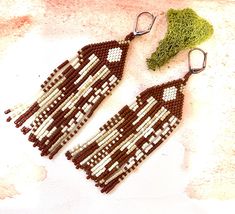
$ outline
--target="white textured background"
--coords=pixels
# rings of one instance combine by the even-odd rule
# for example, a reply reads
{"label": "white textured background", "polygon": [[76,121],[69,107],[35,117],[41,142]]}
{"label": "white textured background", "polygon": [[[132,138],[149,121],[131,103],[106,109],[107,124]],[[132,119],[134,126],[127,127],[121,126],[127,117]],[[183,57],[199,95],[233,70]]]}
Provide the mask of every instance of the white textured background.
{"label": "white textured background", "polygon": [[[152,213],[169,214],[173,213],[189,214],[234,213],[235,205],[235,101],[234,97],[235,93],[235,1],[228,0],[178,1],[109,0],[105,1],[91,0],[86,1],[64,0],[12,0],[6,1],[0,0],[0,113],[19,102],[24,102],[36,94],[41,83],[55,67],[65,59],[71,56],[84,45],[88,43],[124,38],[132,29],[136,14],[142,11],[150,11],[158,16],[151,33],[135,39],[132,43],[129,52],[122,82],[100,106],[94,115],[82,129],[73,142],[67,145],[53,161],[41,157],[38,152],[12,124],[5,123],[5,116],[1,113],[0,120],[0,213],[9,214],[54,213],[58,214],[71,213]],[[153,72],[147,70],[145,60],[155,49],[159,40],[164,37],[166,30],[165,12],[170,8],[186,8],[193,8],[199,15],[207,19],[213,24],[215,32],[212,38],[199,47],[208,52],[208,60],[207,69],[202,73],[191,78],[187,86],[185,100],[183,121],[174,134],[133,173],[109,195],[102,195],[91,181],[87,181],[83,172],[77,171],[74,167],[64,156],[64,152],[78,143],[83,143],[93,135],[104,122],[125,104],[131,101],[141,91],[147,87],[181,77],[187,71],[187,51],[183,51],[168,64],[159,71]]]}

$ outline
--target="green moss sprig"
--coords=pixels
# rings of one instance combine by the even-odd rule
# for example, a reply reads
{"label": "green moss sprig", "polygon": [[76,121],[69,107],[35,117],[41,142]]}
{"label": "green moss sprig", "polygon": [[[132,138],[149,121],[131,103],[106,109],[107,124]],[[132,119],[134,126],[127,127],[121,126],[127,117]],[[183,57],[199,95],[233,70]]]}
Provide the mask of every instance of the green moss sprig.
{"label": "green moss sprig", "polygon": [[157,47],[155,52],[152,53],[151,57],[147,59],[147,64],[149,69],[155,70],[155,69],[160,67],[167,63],[167,62],[181,50],[194,47],[200,44],[211,37],[213,33],[213,26],[209,22],[202,18],[197,15],[196,12],[189,8],[181,10],[176,10],[172,9],[168,10],[167,15],[167,19],[168,27],[166,35],[159,43],[158,47]]}

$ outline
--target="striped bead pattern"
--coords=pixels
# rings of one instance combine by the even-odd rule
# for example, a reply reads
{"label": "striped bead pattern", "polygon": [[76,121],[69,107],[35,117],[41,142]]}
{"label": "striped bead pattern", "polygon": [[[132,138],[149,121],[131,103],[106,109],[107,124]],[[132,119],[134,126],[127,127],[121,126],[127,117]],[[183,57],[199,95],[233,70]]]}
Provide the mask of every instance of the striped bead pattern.
{"label": "striped bead pattern", "polygon": [[71,59],[64,62],[53,71],[41,86],[41,90],[40,94],[34,103],[29,105],[18,105],[13,108],[7,110],[4,112],[10,116],[6,119],[9,123],[13,118],[17,128],[23,126],[21,130],[24,134],[30,133],[29,138],[34,147],[38,147],[42,156],[49,156],[50,159],[72,138],[91,116],[95,110],[105,97],[110,94],[113,88],[118,84],[122,77],[125,60],[130,41],[135,37],[132,32],[122,41],[112,41],[88,45],[84,47]]}
{"label": "striped bead pattern", "polygon": [[147,89],[137,96],[135,101],[133,104],[124,106],[121,110],[103,125],[95,136],[82,146],[77,146],[66,153],[67,158],[73,162],[77,169],[82,169],[87,173],[87,178],[95,181],[97,187],[101,187],[101,192],[108,193],[134,169],[153,151],[166,139],[179,123],[182,117],[182,110],[184,97],[183,92],[183,88],[190,74],[187,74],[184,78],[166,83],[159,86],[155,86]]}

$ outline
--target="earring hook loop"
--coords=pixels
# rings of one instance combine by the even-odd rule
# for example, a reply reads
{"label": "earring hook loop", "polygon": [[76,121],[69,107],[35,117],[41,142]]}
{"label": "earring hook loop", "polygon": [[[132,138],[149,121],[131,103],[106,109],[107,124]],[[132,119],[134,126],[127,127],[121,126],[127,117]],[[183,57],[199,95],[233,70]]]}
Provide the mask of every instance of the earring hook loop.
{"label": "earring hook loop", "polygon": [[[189,72],[191,72],[193,74],[197,74],[204,70],[206,68],[207,58],[207,53],[201,49],[199,48],[193,48],[195,49],[191,49],[188,53],[188,60]],[[193,51],[197,51],[196,50],[201,52],[202,54],[203,52],[204,57],[203,61],[202,66],[201,68],[192,68],[191,61],[191,54]]]}
{"label": "earring hook loop", "polygon": [[[134,30],[133,31],[134,36],[140,36],[150,32],[155,21],[156,17],[156,15],[155,17],[152,13],[145,11],[143,12],[142,12],[137,16]],[[140,30],[139,32],[138,27],[138,23],[141,16],[144,16],[142,15],[146,15],[151,17],[152,18],[152,22],[151,22],[146,30]]]}

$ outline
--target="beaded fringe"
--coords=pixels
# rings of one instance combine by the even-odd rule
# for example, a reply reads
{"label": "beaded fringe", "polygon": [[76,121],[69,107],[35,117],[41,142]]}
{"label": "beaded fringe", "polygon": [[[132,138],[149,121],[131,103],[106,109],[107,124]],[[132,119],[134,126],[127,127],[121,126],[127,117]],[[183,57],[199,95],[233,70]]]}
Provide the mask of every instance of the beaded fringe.
{"label": "beaded fringe", "polygon": [[30,105],[18,105],[4,112],[10,116],[6,119],[9,123],[13,119],[17,129],[24,124],[21,130],[24,134],[29,133],[29,141],[33,142],[33,146],[39,148],[42,156],[49,156],[50,159],[72,138],[85,123],[105,97],[110,94],[112,89],[118,84],[121,79],[123,71],[126,56],[130,41],[135,37],[132,32],[122,41],[112,41],[88,45],[82,48],[71,60],[67,60],[55,69],[41,86],[41,93],[35,102]]}
{"label": "beaded fringe", "polygon": [[73,162],[77,169],[81,168],[86,172],[87,178],[95,181],[97,187],[101,187],[101,192],[108,193],[129,173],[133,170],[153,151],[166,139],[179,123],[182,117],[183,98],[184,100],[183,89],[190,75],[189,73],[182,79],[176,80],[159,86],[155,86],[145,90],[138,96],[133,104],[129,106],[125,106],[105,124],[100,128],[99,133],[86,143],[84,145],[76,147],[66,153],[67,158]]}

